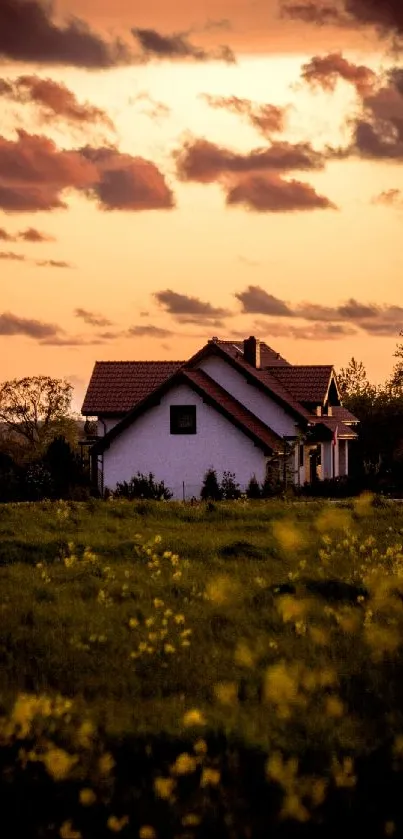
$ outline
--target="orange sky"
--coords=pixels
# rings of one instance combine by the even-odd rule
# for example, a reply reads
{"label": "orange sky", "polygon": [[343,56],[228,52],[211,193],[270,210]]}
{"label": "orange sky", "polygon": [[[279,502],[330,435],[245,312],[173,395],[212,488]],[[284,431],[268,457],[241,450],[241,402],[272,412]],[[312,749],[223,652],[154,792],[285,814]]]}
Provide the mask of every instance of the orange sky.
{"label": "orange sky", "polygon": [[[10,17],[0,21],[0,126],[0,270],[2,297],[0,312],[0,380],[41,373],[70,378],[76,389],[75,406],[79,405],[95,359],[185,359],[214,334],[222,337],[258,335],[293,362],[346,364],[352,355],[363,360],[373,381],[384,381],[393,367],[393,354],[403,323],[401,300],[403,192],[403,85],[384,74],[399,63],[388,51],[389,42],[357,24],[341,29],[281,19],[275,3],[216,0],[175,4],[175,12],[162,0],[138,4],[134,17],[130,0],[63,0],[48,21],[53,39],[51,48],[35,42],[34,24],[28,20],[27,0],[4,0]],[[99,41],[107,46],[118,33],[135,53],[120,66],[83,68],[80,64],[98,64]],[[65,28],[69,12],[86,20],[98,44],[84,44]],[[23,8],[33,47],[28,55],[24,41],[13,40],[13,10]],[[6,43],[2,43],[1,24],[9,26]],[[130,27],[152,31],[130,36]]]}

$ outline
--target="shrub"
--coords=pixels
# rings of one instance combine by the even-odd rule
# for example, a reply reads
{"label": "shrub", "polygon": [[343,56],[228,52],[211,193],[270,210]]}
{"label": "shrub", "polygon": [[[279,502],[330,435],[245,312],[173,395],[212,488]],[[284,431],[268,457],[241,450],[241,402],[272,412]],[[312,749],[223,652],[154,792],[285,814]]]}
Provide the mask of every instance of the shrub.
{"label": "shrub", "polygon": [[260,486],[255,475],[253,475],[250,480],[246,490],[246,494],[249,499],[260,499],[262,496],[262,494]]}
{"label": "shrub", "polygon": [[228,471],[224,471],[223,476],[221,483],[221,495],[224,500],[233,500],[239,498],[241,495],[241,490],[239,484],[237,483],[235,474]]}
{"label": "shrub", "polygon": [[217,501],[222,499],[222,492],[218,482],[217,475],[216,471],[211,467],[204,475],[202,487],[200,495],[203,500],[208,500],[208,499]]}
{"label": "shrub", "polygon": [[172,496],[172,492],[165,486],[164,481],[156,482],[154,475],[150,472],[147,476],[139,472],[128,482],[118,483],[114,492],[114,497],[125,498],[129,500],[142,498],[152,500],[169,500]]}

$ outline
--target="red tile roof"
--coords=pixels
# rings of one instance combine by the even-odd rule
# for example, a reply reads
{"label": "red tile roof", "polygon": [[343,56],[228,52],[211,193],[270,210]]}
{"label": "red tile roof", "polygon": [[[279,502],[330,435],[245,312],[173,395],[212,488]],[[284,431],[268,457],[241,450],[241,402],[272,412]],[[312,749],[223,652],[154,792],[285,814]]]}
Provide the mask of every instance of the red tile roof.
{"label": "red tile roof", "polygon": [[332,409],[332,416],[345,423],[359,423],[359,419],[355,416],[343,406],[333,406]]}
{"label": "red tile roof", "polygon": [[337,428],[337,437],[343,438],[354,439],[358,437],[356,431],[351,426],[344,424],[340,419],[327,416],[312,416],[312,425],[323,425],[333,433],[334,433]]}
{"label": "red tile roof", "polygon": [[290,391],[284,387],[282,383],[270,371],[255,368],[243,359],[243,353],[236,354],[233,350],[228,348],[228,342],[213,341],[204,346],[199,352],[192,357],[186,365],[186,368],[193,367],[204,357],[210,352],[215,352],[230,358],[234,366],[243,371],[246,376],[265,390],[270,392],[272,396],[286,408],[299,417],[300,419],[309,420],[310,414],[294,397]]}
{"label": "red tile roof", "polygon": [[111,361],[107,362],[96,362],[85,397],[81,413],[88,416],[99,415],[123,415],[129,411],[164,381],[181,367],[184,362],[178,361],[146,361],[142,362],[132,361]]}
{"label": "red tile roof", "polygon": [[295,399],[301,402],[315,403],[319,404],[323,403],[326,397],[333,369],[332,365],[289,365],[285,366],[270,367],[269,372],[274,376],[291,392]]}
{"label": "red tile roof", "polygon": [[115,426],[93,446],[93,452],[100,452],[109,447],[110,443],[126,428],[130,426],[134,421],[150,407],[157,403],[161,396],[177,384],[184,382],[201,395],[205,401],[211,404],[231,422],[240,429],[265,451],[276,452],[282,451],[283,439],[273,431],[247,409],[212,379],[203,370],[180,368],[151,393],[150,393],[139,403]]}
{"label": "red tile roof", "polygon": [[[279,353],[274,350],[264,342],[260,342],[260,348],[261,368],[265,368],[271,366],[289,366],[289,362],[282,357]],[[243,340],[237,341],[231,341],[218,339],[218,343],[236,358],[240,353],[243,357]]]}

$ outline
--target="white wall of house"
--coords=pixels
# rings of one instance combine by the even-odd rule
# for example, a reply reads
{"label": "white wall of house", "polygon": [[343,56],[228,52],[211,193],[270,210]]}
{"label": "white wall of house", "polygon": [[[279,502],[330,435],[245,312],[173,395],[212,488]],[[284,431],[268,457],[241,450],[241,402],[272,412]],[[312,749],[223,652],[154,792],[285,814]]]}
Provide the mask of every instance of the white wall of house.
{"label": "white wall of house", "polygon": [[[157,480],[163,480],[173,493],[175,498],[182,499],[183,481],[185,485],[185,497],[199,496],[204,475],[209,467],[215,468],[220,481],[225,470],[234,472],[243,490],[254,473],[260,483],[264,480],[266,459],[264,452],[230,422],[212,407],[204,403],[201,397],[185,384],[180,384],[163,396],[159,405],[149,409],[115,439],[104,453],[104,487],[113,490],[118,482],[130,480],[137,472],[146,473],[153,472]],[[170,435],[170,405],[196,405],[196,434]]]}
{"label": "white wall of house", "polygon": [[112,418],[108,417],[103,419],[100,415],[97,421],[97,436],[103,436],[115,426],[121,419],[121,417]]}
{"label": "white wall of house", "polygon": [[296,434],[296,419],[287,412],[265,393],[247,382],[244,376],[223,359],[214,356],[202,360],[199,365],[206,373],[274,431],[281,436],[291,436]]}

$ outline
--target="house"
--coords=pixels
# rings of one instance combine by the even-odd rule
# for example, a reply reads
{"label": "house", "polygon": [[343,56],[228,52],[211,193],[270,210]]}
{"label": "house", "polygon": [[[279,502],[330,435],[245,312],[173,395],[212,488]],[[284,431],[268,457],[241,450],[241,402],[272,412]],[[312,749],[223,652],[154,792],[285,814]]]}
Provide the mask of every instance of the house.
{"label": "house", "polygon": [[266,344],[252,336],[241,342],[213,338],[187,361],[115,362],[96,362],[82,408],[83,415],[97,418],[97,434],[88,440],[94,477],[102,491],[107,488],[113,491],[117,483],[130,480],[137,472],[152,473],[170,488],[175,498],[199,497],[204,473],[211,467],[215,468],[220,480],[224,471],[233,472],[242,488],[246,488],[252,474],[262,483],[269,470],[280,478],[298,484],[348,475],[350,446],[357,436],[356,428],[358,420],[342,406],[334,368],[330,365],[292,365]]}

